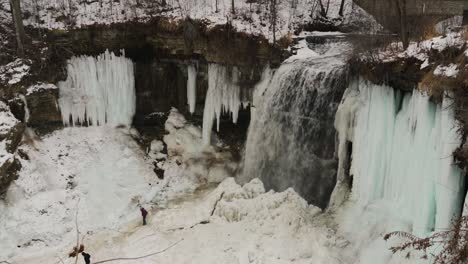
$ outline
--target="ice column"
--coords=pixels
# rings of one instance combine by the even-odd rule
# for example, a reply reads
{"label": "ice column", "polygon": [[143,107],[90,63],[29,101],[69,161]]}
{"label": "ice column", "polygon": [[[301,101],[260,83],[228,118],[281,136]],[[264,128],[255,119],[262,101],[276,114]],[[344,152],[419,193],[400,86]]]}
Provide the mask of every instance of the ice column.
{"label": "ice column", "polygon": [[[366,206],[375,201],[382,200],[390,202],[394,211],[392,215],[406,219],[412,223],[413,232],[420,235],[449,227],[452,219],[460,214],[463,201],[463,191],[464,181],[461,171],[453,162],[452,152],[461,144],[461,139],[457,132],[456,123],[449,99],[445,98],[441,106],[429,101],[429,97],[415,90],[412,94],[404,94],[389,87],[373,85],[361,80],[355,87],[358,91],[346,95],[339,112],[349,111],[347,120],[335,124],[340,135],[340,140],[347,139],[353,142],[350,173],[354,178],[351,198]],[[353,120],[351,129],[349,129],[349,119]],[[355,107],[357,101],[360,107]]]}
{"label": "ice column", "polygon": [[189,110],[192,115],[195,111],[196,103],[196,83],[197,71],[195,65],[188,65],[187,71],[188,70],[187,91],[187,101],[189,105]]}
{"label": "ice column", "polygon": [[136,100],[133,64],[131,60],[122,56],[117,56],[107,51],[96,58],[86,56],[74,57],[69,60],[67,68],[68,76],[66,80],[58,83],[60,93],[59,104],[61,109],[63,122],[65,126],[82,124],[99,125],[109,124],[112,125],[130,125],[135,111],[135,102]]}
{"label": "ice column", "polygon": [[236,67],[232,67],[232,72],[223,66],[215,64],[209,64],[208,69],[208,89],[206,97],[203,118],[203,129],[202,136],[204,145],[209,145],[211,140],[211,133],[214,120],[217,119],[217,130],[219,131],[220,118],[223,111],[226,112],[230,112],[232,115],[233,124],[237,122],[238,112],[241,106],[240,93],[240,88],[237,83],[238,83],[239,73]]}

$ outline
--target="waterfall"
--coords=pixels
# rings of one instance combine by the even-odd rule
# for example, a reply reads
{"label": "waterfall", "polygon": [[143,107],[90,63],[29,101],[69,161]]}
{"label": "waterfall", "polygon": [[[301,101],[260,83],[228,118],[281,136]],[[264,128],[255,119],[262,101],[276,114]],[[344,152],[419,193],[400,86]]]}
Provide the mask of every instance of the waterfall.
{"label": "waterfall", "polygon": [[188,73],[187,88],[187,101],[189,105],[189,110],[192,115],[195,111],[196,103],[196,83],[197,71],[195,65],[188,65],[187,69]]}
{"label": "waterfall", "polygon": [[68,76],[66,80],[58,83],[60,94],[59,103],[62,115],[63,123],[67,126],[71,125],[74,126],[79,124],[102,125],[106,124],[115,125],[131,125],[133,116],[135,112],[135,100],[136,102],[133,64],[131,60],[122,56],[117,56],[107,51],[105,53],[95,57],[82,56],[78,57],[73,57],[68,61],[67,70]]}
{"label": "waterfall", "polygon": [[232,67],[232,70],[221,65],[215,64],[209,64],[208,69],[208,89],[206,97],[203,118],[203,129],[202,136],[204,145],[209,145],[211,142],[211,133],[214,120],[217,119],[217,129],[219,132],[221,114],[224,112],[231,113],[232,117],[233,123],[237,123],[238,113],[241,106],[240,93],[240,88],[238,84],[239,72],[236,67]]}
{"label": "waterfall", "polygon": [[[340,136],[340,149],[347,142],[352,145],[351,164],[349,172],[353,179],[351,199],[365,206],[376,201],[387,201],[393,205],[391,214],[407,220],[412,224],[413,232],[421,236],[435,230],[440,230],[450,227],[452,219],[460,214],[463,201],[463,191],[464,181],[461,170],[453,163],[452,152],[462,143],[457,131],[456,123],[449,99],[445,98],[441,106],[430,102],[429,97],[417,91],[404,94],[389,87],[373,85],[361,80],[353,83],[338,110],[336,126]],[[346,151],[340,151],[340,160],[346,159]],[[339,178],[343,178],[344,168],[340,168]],[[340,167],[345,165],[340,162]]]}
{"label": "waterfall", "polygon": [[323,208],[328,204],[329,198],[335,184],[336,172],[336,162],[334,158],[335,132],[333,125],[334,115],[343,93],[347,85],[346,62],[335,56],[324,55],[305,60],[295,60],[289,63],[284,63],[275,73],[266,68],[261,82],[257,86],[254,93],[250,127],[245,147],[244,169],[238,180],[245,182],[251,179],[257,177],[263,181],[267,189],[274,189],[280,191],[291,187],[308,201]]}

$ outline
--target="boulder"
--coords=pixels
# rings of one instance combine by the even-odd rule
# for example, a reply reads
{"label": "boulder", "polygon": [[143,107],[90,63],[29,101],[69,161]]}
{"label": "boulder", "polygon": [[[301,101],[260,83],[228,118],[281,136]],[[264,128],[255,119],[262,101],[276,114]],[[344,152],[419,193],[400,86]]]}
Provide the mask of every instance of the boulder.
{"label": "boulder", "polygon": [[[28,91],[26,95],[27,106],[29,110],[29,116],[28,125],[32,127],[38,127],[50,125],[62,124],[62,119],[61,114],[58,103],[59,93],[58,89],[55,85],[51,86],[44,86],[43,88],[37,88],[32,87],[28,88]],[[48,88],[44,88],[45,87],[50,87]]]}

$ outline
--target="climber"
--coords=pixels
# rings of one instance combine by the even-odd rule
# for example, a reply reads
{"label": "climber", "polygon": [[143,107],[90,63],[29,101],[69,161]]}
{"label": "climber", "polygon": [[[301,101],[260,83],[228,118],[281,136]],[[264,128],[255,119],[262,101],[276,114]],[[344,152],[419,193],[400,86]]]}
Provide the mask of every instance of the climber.
{"label": "climber", "polygon": [[90,264],[91,263],[91,259],[90,261],[91,257],[90,254],[88,254],[84,252],[82,252],[82,255],[86,264]]}
{"label": "climber", "polygon": [[146,225],[146,219],[148,212],[145,210],[146,209],[140,206],[140,209],[143,220],[143,225]]}

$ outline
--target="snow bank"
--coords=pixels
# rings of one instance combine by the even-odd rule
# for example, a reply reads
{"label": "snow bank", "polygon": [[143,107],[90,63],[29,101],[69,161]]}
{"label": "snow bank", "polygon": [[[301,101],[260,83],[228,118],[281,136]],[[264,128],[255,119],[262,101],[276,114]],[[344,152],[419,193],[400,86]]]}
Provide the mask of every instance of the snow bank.
{"label": "snow bank", "polygon": [[430,39],[419,42],[411,42],[408,48],[400,52],[393,52],[396,50],[402,50],[401,43],[394,43],[391,45],[390,51],[383,51],[380,55],[385,61],[389,61],[393,60],[397,58],[402,58],[413,57],[423,62],[427,60],[429,63],[430,57],[430,53],[434,51],[440,52],[449,47],[452,47],[461,49],[468,41],[463,37],[462,32],[451,32],[442,36],[438,36]]}
{"label": "snow bank", "polygon": [[29,74],[31,61],[30,60],[16,59],[16,60],[5,65],[0,65],[0,82],[3,82],[9,85],[13,85],[19,83],[23,78]]}
{"label": "snow bank", "polygon": [[434,75],[439,76],[452,77],[456,77],[458,74],[459,70],[457,65],[453,63],[447,66],[439,65],[438,65],[434,71]]}
{"label": "snow bank", "polygon": [[132,119],[135,112],[135,104],[136,100],[133,64],[131,60],[123,56],[119,57],[107,51],[96,58],[83,56],[71,58],[67,65],[68,76],[66,81],[59,82],[60,94],[59,103],[64,124],[73,126],[81,124],[101,125],[105,124],[116,125],[124,125],[128,126],[132,123]]}
{"label": "snow bank", "polygon": [[10,110],[10,108],[4,102],[0,101],[0,137],[5,137],[15,125],[17,125],[19,122],[13,115]]}
{"label": "snow bank", "polygon": [[0,241],[1,246],[0,259],[6,259],[17,256],[52,250],[68,245],[75,240],[74,219],[78,207],[79,209],[78,219],[82,233],[115,228],[138,215],[137,201],[144,203],[152,199],[152,191],[159,181],[152,170],[152,164],[143,160],[144,156],[139,147],[124,130],[116,130],[104,127],[98,128],[67,128],[53,133],[43,139],[22,147],[29,156],[30,160],[22,160],[23,167],[20,172],[20,177],[10,186],[5,201],[0,202]]}
{"label": "snow bank", "polygon": [[37,84],[30,86],[27,88],[27,92],[26,95],[29,95],[38,92],[46,90],[51,90],[58,89],[58,87],[56,85],[48,83],[37,83]]}

